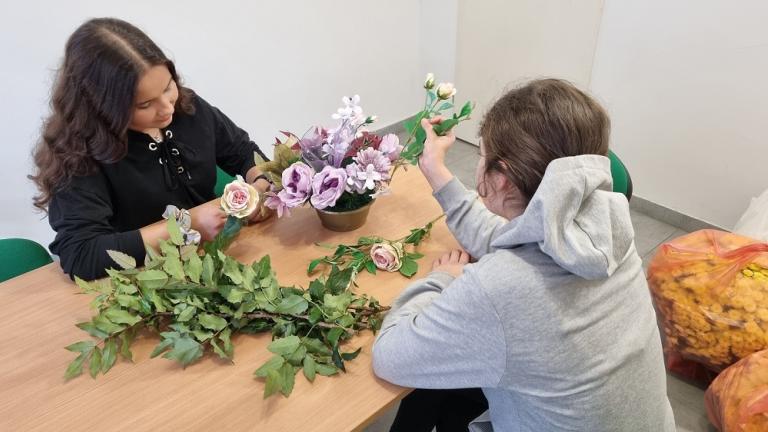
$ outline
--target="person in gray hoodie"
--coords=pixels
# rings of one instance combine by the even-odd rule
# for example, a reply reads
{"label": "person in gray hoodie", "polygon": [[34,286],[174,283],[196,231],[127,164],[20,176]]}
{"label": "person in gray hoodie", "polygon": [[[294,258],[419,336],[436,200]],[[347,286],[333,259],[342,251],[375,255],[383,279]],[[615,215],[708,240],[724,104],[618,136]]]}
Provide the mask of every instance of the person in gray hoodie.
{"label": "person in gray hoodie", "polygon": [[444,164],[445,153],[456,138],[451,134],[436,136],[429,121],[421,122],[428,135],[419,165],[446,215],[449,228],[465,251],[451,251],[434,263],[432,273],[408,286],[392,305],[373,347],[373,367],[376,375],[395,384],[422,389],[482,388],[490,408],[468,426],[473,431],[638,431],[661,432],[676,430],[667,390],[659,330],[635,241],[626,197],[613,191],[608,153],[609,119],[601,106],[568,82],[551,79],[533,81],[502,96],[487,113],[480,128],[481,156],[477,171],[479,195],[466,189]]}

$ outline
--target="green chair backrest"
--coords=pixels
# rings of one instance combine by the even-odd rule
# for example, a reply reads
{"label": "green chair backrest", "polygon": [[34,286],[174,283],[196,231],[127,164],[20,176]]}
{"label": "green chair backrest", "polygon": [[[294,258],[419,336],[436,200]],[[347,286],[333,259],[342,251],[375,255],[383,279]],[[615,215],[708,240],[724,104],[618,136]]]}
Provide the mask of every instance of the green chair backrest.
{"label": "green chair backrest", "polygon": [[31,240],[20,238],[8,238],[4,239],[0,239],[0,282],[2,282],[52,262],[53,261],[47,250],[39,244]]}
{"label": "green chair backrest", "polygon": [[215,191],[216,196],[220,197],[223,193],[225,186],[229,183],[234,180],[234,177],[230,175],[217,166],[217,179],[214,191]]}
{"label": "green chair backrest", "polygon": [[613,191],[624,194],[628,200],[631,198],[632,192],[632,184],[630,175],[626,167],[616,154],[609,150],[608,156],[610,160],[611,168],[611,172],[613,179]]}

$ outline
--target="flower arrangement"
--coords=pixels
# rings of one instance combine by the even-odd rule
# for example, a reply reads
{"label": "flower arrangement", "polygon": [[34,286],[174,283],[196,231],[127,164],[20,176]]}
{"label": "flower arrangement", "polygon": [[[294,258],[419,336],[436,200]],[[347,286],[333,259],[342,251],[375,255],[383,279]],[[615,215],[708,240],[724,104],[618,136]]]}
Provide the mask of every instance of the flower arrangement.
{"label": "flower arrangement", "polygon": [[374,122],[376,116],[365,116],[359,103],[360,96],[343,97],[343,105],[331,117],[339,122],[335,127],[328,129],[321,126],[313,127],[301,138],[287,132],[282,133],[288,138],[282,142],[277,140],[275,147],[275,161],[262,162],[258,167],[271,178],[273,185],[271,191],[267,193],[266,206],[277,211],[279,217],[290,214],[290,210],[308,203],[316,209],[338,212],[354,210],[365,206],[378,196],[387,192],[391,177],[390,172],[394,161],[398,160],[402,148],[396,135],[389,134],[381,136],[365,131],[364,127]]}

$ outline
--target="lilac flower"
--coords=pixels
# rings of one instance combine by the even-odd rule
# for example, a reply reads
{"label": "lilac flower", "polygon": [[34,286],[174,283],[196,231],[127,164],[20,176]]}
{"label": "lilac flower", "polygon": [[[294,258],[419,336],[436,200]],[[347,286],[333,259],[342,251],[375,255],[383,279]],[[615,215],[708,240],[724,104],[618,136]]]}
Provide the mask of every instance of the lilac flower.
{"label": "lilac flower", "polygon": [[378,149],[388,157],[390,161],[394,161],[399,158],[399,156],[403,148],[403,146],[399,144],[399,139],[397,135],[393,134],[388,134],[382,137],[381,142]]}
{"label": "lilac flower", "polygon": [[312,189],[311,204],[318,209],[323,209],[334,206],[339,198],[345,190],[347,175],[344,169],[325,166],[323,170],[315,175],[312,181]]}
{"label": "lilac flower", "polygon": [[357,193],[362,193],[368,190],[374,190],[379,183],[390,179],[389,171],[391,167],[391,163],[389,159],[383,152],[369,147],[362,150],[352,159],[356,162],[347,166],[347,181],[348,189]]}
{"label": "lilac flower", "polygon": [[315,171],[309,166],[302,162],[296,162],[283,171],[282,176],[282,182],[283,188],[277,195],[283,203],[290,208],[298,207],[306,202],[311,193],[312,181]]}
{"label": "lilac flower", "polygon": [[265,201],[265,206],[271,209],[276,210],[279,218],[286,216],[290,216],[290,209],[280,198],[274,191],[266,192],[267,197]]}
{"label": "lilac flower", "polygon": [[363,109],[359,106],[360,98],[359,94],[352,97],[343,96],[342,101],[345,106],[338,109],[337,112],[332,115],[332,118],[337,120],[348,121],[355,127],[362,123],[366,120],[363,114]]}
{"label": "lilac flower", "polygon": [[314,170],[318,171],[322,169],[326,164],[323,159],[323,148],[330,132],[320,126],[310,128],[299,141],[299,145],[302,153],[302,159],[306,161]]}
{"label": "lilac flower", "polygon": [[326,144],[323,145],[323,154],[328,164],[336,168],[339,168],[350,145],[355,138],[356,130],[350,126],[349,122],[343,122],[338,128],[330,130]]}

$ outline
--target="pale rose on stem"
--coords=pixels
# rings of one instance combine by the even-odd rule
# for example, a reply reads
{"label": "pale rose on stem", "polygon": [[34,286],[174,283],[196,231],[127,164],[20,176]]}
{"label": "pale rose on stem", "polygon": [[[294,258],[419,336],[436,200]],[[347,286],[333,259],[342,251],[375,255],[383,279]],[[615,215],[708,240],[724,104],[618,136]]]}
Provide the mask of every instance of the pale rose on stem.
{"label": "pale rose on stem", "polygon": [[439,99],[446,100],[452,98],[457,92],[457,90],[452,83],[440,83],[437,88],[436,93]]}
{"label": "pale rose on stem", "polygon": [[376,243],[371,248],[370,255],[376,267],[383,271],[394,272],[399,270],[402,264],[401,258],[403,254],[402,247],[398,248],[389,243]]}
{"label": "pale rose on stem", "polygon": [[227,215],[234,216],[240,219],[248,217],[257,209],[260,197],[258,192],[254,187],[243,180],[242,176],[238,175],[237,178],[225,186],[220,202],[222,209]]}

